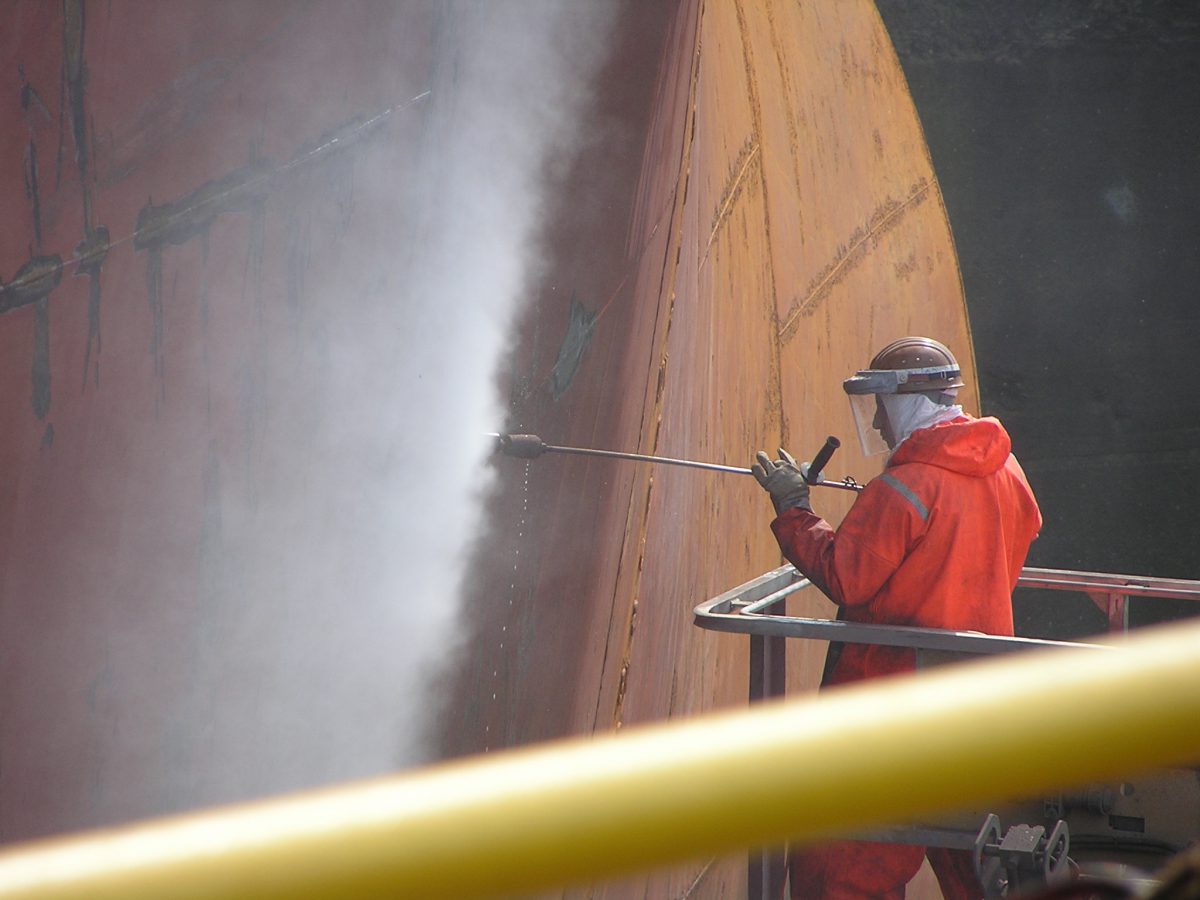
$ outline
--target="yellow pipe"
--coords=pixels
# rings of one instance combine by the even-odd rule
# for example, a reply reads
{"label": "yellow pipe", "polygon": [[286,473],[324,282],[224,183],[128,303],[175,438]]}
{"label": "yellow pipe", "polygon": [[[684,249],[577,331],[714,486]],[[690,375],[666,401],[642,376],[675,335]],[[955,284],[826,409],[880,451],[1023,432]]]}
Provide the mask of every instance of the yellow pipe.
{"label": "yellow pipe", "polygon": [[392,778],[19,847],[0,853],[0,898],[297,898],[462,898],[500,896],[583,882],[791,838],[803,841],[963,806],[991,803],[1079,782],[1132,775],[1138,769],[1200,761],[1200,622],[1147,630],[1126,640],[1120,652],[1080,651],[1038,652],[831,690],[823,695],[590,739],[574,739],[442,765]]}

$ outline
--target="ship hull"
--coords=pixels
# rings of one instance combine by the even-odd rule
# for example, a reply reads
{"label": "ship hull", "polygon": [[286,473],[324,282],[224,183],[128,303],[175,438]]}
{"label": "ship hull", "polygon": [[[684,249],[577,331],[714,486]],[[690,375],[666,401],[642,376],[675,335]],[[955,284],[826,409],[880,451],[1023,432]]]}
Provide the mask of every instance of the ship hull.
{"label": "ship hull", "polygon": [[[461,25],[438,4],[259,3],[235,16],[209,15],[202,4],[15,4],[4,50],[7,134],[0,146],[0,193],[10,214],[0,226],[0,325],[6,558],[0,600],[2,838],[10,841],[376,773],[411,761],[388,717],[412,677],[388,640],[439,605],[422,589],[395,606],[406,585],[388,565],[391,519],[364,471],[427,472],[439,463],[438,441],[403,443],[406,426],[384,412],[414,390],[386,335],[413,327],[394,295],[422,264],[428,214],[408,205],[464,88],[442,52]],[[758,448],[811,456],[831,433],[844,440],[828,471],[866,481],[880,464],[859,454],[840,382],[893,337],[926,333],[954,346],[973,385],[971,340],[951,232],[915,111],[883,25],[871,3],[681,3],[620,5],[585,108],[590,139],[553,164],[557,181],[531,240],[541,249],[497,379],[505,417],[491,428],[536,433],[549,442],[746,466]],[[767,499],[749,477],[552,454],[538,460],[488,459],[490,486],[470,551],[438,587],[461,609],[421,690],[437,709],[434,756],[448,757],[662,720],[747,702],[748,642],[692,626],[695,604],[780,563]],[[745,896],[744,863],[705,861],[597,890],[594,896]],[[815,687],[824,648],[791,647],[787,678],[793,692]],[[837,523],[852,499],[832,490],[815,496],[818,510]],[[436,438],[478,438],[479,422],[465,422]],[[832,606],[817,598],[792,614],[830,615]],[[432,355],[470,357],[469,343]]]}

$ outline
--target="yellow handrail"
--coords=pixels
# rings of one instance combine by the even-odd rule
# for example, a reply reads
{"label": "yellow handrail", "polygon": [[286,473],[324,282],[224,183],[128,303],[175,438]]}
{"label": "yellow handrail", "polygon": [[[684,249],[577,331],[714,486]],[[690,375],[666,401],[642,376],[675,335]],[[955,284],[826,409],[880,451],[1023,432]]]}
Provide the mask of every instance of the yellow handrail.
{"label": "yellow handrail", "polygon": [[270,898],[355,897],[446,898],[494,897],[605,878],[668,863],[793,839],[805,841],[963,806],[989,803],[1076,783],[1135,774],[1138,769],[1200,761],[1200,627],[1200,622],[1144,630],[1122,641],[1123,652],[1049,651],[1021,654],[827,691],[821,695],[589,739],[575,739],[440,765],[397,777],[75,837],[33,843],[0,852],[0,898]]}

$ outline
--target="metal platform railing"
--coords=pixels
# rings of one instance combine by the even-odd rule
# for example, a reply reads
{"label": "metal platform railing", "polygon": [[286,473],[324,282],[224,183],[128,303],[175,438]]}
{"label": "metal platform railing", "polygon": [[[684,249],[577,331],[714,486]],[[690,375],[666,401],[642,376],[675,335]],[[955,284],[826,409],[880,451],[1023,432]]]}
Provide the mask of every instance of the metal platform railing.
{"label": "metal platform railing", "polygon": [[[750,635],[751,639],[751,669],[749,695],[752,700],[784,695],[782,671],[786,637],[905,647],[916,649],[919,668],[950,659],[1040,648],[1098,646],[1079,642],[989,635],[976,632],[865,624],[789,616],[780,612],[779,607],[789,596],[813,585],[790,564],[772,570],[695,607],[695,624],[705,629]],[[1128,630],[1129,597],[1166,598],[1200,600],[1200,581],[1040,568],[1025,567],[1016,587],[1084,593],[1105,613],[1110,633]]]}
{"label": "metal platform railing", "polygon": [[1128,600],[1134,597],[1200,600],[1200,581],[1191,580],[1025,567],[1018,582],[1018,588],[1035,588],[1084,593],[1106,614],[1109,631],[1117,632],[1128,630]]}
{"label": "metal platform railing", "polygon": [[[991,635],[973,632],[886,625],[872,625],[824,619],[789,616],[780,611],[788,597],[814,585],[789,564],[763,574],[695,607],[695,625],[709,630],[746,634],[750,637],[749,700],[753,702],[786,695],[786,640],[792,638],[913,648],[918,669],[968,658],[1033,649],[1112,649],[1103,644]],[[1123,632],[1129,629],[1129,597],[1200,600],[1200,581],[1031,567],[1025,567],[1016,587],[1085,593],[1105,615],[1109,632]],[[750,855],[748,881],[750,898],[781,896],[784,877],[782,860],[777,852],[763,850]]]}

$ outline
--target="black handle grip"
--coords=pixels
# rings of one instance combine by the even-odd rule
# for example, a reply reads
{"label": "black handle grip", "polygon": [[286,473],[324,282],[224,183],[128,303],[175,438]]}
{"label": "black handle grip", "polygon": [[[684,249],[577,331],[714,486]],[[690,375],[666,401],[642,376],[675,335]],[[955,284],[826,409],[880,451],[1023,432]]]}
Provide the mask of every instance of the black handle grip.
{"label": "black handle grip", "polygon": [[833,436],[829,436],[820,450],[809,465],[805,477],[805,481],[810,484],[816,484],[821,472],[829,461],[833,454],[840,446],[840,440]]}

